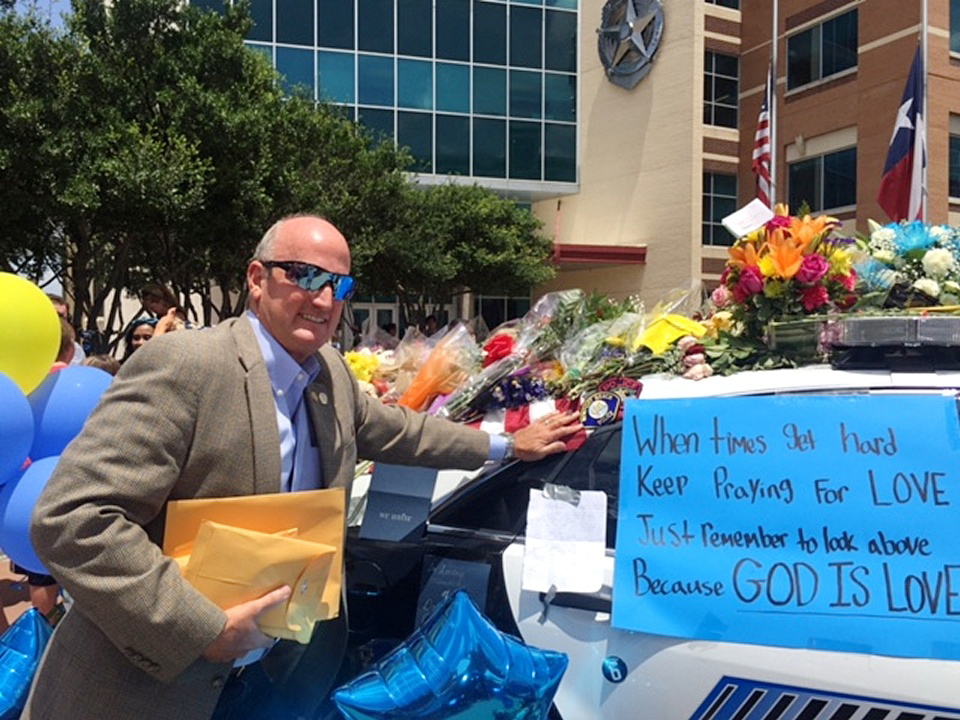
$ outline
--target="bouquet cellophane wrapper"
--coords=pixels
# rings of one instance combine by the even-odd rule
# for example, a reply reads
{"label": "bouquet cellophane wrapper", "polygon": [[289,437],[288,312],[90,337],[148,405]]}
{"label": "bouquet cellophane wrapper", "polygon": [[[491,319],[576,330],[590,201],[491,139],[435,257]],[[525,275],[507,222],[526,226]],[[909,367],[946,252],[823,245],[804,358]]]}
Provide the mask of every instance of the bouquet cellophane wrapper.
{"label": "bouquet cellophane wrapper", "polygon": [[[197,535],[203,522],[210,521],[235,528],[251,530],[270,535],[288,534],[295,529],[296,539],[333,547],[334,553],[320,603],[316,608],[316,621],[323,621],[337,617],[340,607],[345,527],[345,491],[342,487],[310,491],[253,495],[222,498],[208,498],[172,501],[168,503],[163,548],[163,552],[170,557],[181,558],[192,554]],[[236,566],[248,561],[245,556],[235,553],[230,561]]]}
{"label": "bouquet cellophane wrapper", "polygon": [[182,565],[185,579],[206,597],[224,609],[255,599],[282,585],[291,586],[292,594],[286,603],[268,608],[257,618],[261,631],[270,636],[308,643],[322,603],[322,597],[336,553],[336,547],[297,538],[287,533],[269,534],[206,521],[201,524],[192,552]]}

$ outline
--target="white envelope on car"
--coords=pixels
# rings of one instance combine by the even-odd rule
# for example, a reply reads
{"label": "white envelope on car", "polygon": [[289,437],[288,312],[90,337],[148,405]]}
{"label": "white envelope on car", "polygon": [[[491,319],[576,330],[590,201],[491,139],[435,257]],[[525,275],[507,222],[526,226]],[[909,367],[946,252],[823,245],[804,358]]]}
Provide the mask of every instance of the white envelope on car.
{"label": "white envelope on car", "polygon": [[602,589],[606,539],[607,495],[601,491],[578,491],[562,486],[548,485],[542,490],[530,489],[522,579],[522,589],[527,591],[594,593]]}

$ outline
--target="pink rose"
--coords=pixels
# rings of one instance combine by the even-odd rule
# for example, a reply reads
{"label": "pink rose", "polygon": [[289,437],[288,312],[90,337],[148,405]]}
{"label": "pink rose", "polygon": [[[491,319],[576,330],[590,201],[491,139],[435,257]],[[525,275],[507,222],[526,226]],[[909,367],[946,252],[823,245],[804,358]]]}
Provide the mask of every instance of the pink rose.
{"label": "pink rose", "polygon": [[791,224],[791,220],[789,216],[781,215],[774,215],[774,217],[766,223],[765,229],[769,232],[779,228],[789,228]]}
{"label": "pink rose", "polygon": [[804,307],[808,312],[812,312],[829,301],[829,297],[826,288],[821,285],[814,285],[803,290],[801,297]]}
{"label": "pink rose", "polygon": [[713,375],[713,369],[708,363],[701,363],[689,368],[683,373],[682,377],[694,380],[700,380],[709,377]]}
{"label": "pink rose", "polygon": [[760,293],[763,288],[763,279],[760,270],[755,266],[746,266],[741,272],[737,283],[733,290],[734,299],[737,303],[741,303],[753,295]]}
{"label": "pink rose", "polygon": [[799,283],[806,285],[812,285],[822,279],[826,274],[830,266],[828,261],[821,255],[817,253],[813,253],[803,257],[800,269],[797,273],[796,278]]}
{"label": "pink rose", "polygon": [[731,302],[731,294],[728,288],[724,285],[720,285],[711,293],[711,300],[717,308],[724,308]]}

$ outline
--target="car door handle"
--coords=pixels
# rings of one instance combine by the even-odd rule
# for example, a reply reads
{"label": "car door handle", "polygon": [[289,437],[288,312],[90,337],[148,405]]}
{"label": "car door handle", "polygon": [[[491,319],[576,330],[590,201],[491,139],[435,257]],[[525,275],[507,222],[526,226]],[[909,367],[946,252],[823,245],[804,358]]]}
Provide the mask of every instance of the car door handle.
{"label": "car door handle", "polygon": [[[590,594],[560,592],[556,593],[551,601],[550,605],[582,610],[592,612],[600,612],[610,614],[612,610],[612,592],[605,587],[600,593]],[[547,594],[540,592],[539,596],[540,602],[546,602]]]}

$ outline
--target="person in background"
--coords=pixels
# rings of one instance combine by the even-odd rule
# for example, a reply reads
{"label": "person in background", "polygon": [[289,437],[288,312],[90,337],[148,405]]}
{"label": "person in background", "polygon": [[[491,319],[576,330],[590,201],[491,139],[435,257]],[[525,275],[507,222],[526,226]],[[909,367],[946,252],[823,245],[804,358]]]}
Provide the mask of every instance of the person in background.
{"label": "person in background", "polygon": [[[63,319],[70,323],[70,310],[65,300],[62,296],[50,293],[46,295],[51,301],[58,315]],[[74,351],[69,364],[76,365],[80,364],[86,356],[83,346],[76,340],[76,332],[74,328]]]}
{"label": "person in background", "polygon": [[76,353],[76,335],[74,329],[67,319],[61,316],[59,319],[61,331],[61,338],[57,357],[51,368],[51,372],[55,372],[71,365]]}
{"label": "person in background", "polygon": [[121,367],[121,363],[111,355],[103,354],[87,356],[81,364],[87,366],[95,367],[115,376]]}
{"label": "person in background", "polygon": [[143,306],[157,321],[158,334],[191,327],[183,310],[179,307],[175,295],[169,287],[160,283],[148,282],[143,287],[141,291],[141,299]]}
{"label": "person in background", "polygon": [[[11,568],[13,572],[24,576],[31,604],[35,608],[54,625],[59,619],[62,614],[62,606],[59,602],[60,588],[55,578],[47,574],[34,572],[11,562]],[[75,332],[72,326],[62,314],[59,318],[61,329],[61,340],[56,361],[51,365],[50,374],[55,373],[70,366],[75,353]]]}
{"label": "person in background", "polygon": [[125,349],[124,354],[121,360],[121,364],[125,363],[137,349],[141,347],[148,341],[154,337],[156,327],[158,323],[157,318],[140,318],[132,321],[125,334]]}
{"label": "person in background", "polygon": [[[473,467],[506,459],[535,460],[565,449],[564,440],[580,429],[576,414],[553,413],[510,435],[495,435],[396,406],[387,406],[361,392],[343,357],[329,345],[353,286],[348,243],[338,229],[322,218],[307,215],[285,218],[267,230],[247,268],[248,312],[203,332],[173,332],[147,343],[126,362],[75,440],[68,446],[35,506],[30,537],[41,561],[62,583],[74,602],[49,642],[21,720],[185,720],[311,717],[334,683],[346,646],[346,613],[316,625],[309,645],[274,640],[261,632],[256,621],[260,613],[291,598],[288,585],[223,611],[185,581],[175,561],[160,552],[167,502],[173,499],[210,498],[342,487],[349,498],[358,458],[431,467]],[[264,657],[237,669],[236,662],[269,649]]]}
{"label": "person in background", "polygon": [[424,319],[423,328],[423,333],[428,337],[430,337],[436,333],[438,329],[438,322],[436,317],[431,314]]}

